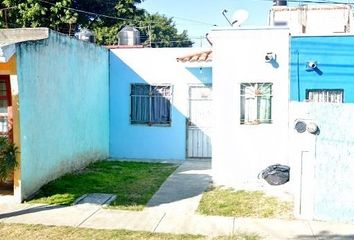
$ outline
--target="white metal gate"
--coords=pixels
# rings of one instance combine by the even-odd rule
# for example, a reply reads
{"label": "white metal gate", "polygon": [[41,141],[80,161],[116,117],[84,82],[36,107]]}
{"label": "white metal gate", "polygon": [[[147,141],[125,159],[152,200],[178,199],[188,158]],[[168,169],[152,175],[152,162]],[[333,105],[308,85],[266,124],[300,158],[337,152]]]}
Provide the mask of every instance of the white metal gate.
{"label": "white metal gate", "polygon": [[211,158],[212,149],[211,144],[211,139],[212,113],[212,89],[210,85],[206,86],[191,86],[189,90],[189,117],[187,125],[187,158]]}

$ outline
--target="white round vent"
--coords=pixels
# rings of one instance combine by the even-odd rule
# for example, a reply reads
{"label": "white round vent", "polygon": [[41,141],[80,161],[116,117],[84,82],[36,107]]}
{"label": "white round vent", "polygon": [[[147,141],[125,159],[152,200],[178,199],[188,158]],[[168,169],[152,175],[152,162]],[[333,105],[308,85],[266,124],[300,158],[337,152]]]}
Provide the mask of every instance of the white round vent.
{"label": "white round vent", "polygon": [[317,134],[317,133],[319,129],[317,124],[312,122],[307,124],[307,128],[306,128],[309,133],[313,134]]}

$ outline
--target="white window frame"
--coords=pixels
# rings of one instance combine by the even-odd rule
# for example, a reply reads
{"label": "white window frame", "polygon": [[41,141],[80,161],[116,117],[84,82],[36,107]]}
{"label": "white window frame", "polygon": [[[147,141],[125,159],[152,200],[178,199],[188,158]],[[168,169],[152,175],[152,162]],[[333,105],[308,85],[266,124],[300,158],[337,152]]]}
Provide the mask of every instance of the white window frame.
{"label": "white window frame", "polygon": [[313,102],[332,103],[343,103],[344,101],[344,90],[342,89],[306,89],[306,101],[309,102]]}
{"label": "white window frame", "polygon": [[252,82],[248,83],[240,83],[240,124],[246,124],[250,125],[261,124],[268,124],[272,123],[272,89],[273,83],[269,82]]}

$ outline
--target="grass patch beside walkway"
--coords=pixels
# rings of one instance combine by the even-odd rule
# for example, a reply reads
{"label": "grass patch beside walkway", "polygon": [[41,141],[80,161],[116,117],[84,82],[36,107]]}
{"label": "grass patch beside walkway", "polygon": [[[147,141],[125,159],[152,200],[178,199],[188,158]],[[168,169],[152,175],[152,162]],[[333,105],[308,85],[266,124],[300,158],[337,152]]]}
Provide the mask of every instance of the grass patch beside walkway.
{"label": "grass patch beside walkway", "polygon": [[[82,228],[48,226],[38,225],[10,224],[6,224],[0,223],[0,239],[33,240],[51,240],[53,239],[60,240],[111,240],[115,239],[134,240],[188,240],[211,239],[206,237],[198,235],[181,235],[143,232],[120,230],[102,230]],[[260,239],[256,236],[242,234],[229,237],[219,237],[215,239],[220,240],[227,239],[230,240],[256,240]]]}
{"label": "grass patch beside walkway", "polygon": [[40,203],[49,204],[68,205],[73,203],[76,199],[84,194],[91,193],[109,193],[117,195],[117,199],[111,203],[111,207],[129,210],[142,210],[153,195],[170,174],[178,167],[174,164],[152,163],[130,162],[108,161],[101,161],[92,164],[83,170],[68,174],[58,179],[53,181],[42,187],[32,200],[28,201],[31,203]]}
{"label": "grass patch beside walkway", "polygon": [[292,214],[292,203],[281,201],[277,198],[268,196],[261,192],[257,191],[235,191],[231,189],[213,188],[203,194],[198,210],[201,214],[222,216],[245,217],[275,218],[291,218]]}

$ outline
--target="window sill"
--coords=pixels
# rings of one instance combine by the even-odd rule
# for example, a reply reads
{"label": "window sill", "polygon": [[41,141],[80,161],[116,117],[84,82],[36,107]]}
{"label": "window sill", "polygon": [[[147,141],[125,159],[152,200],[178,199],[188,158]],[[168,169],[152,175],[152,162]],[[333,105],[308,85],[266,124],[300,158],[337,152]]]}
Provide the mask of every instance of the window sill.
{"label": "window sill", "polygon": [[171,123],[156,123],[150,124],[152,123],[148,124],[150,123],[130,123],[130,125],[134,126],[138,126],[153,127],[171,127]]}
{"label": "window sill", "polygon": [[257,121],[253,121],[251,122],[241,122],[240,125],[262,125],[266,124],[267,125],[272,124],[272,121],[268,122],[261,122]]}

